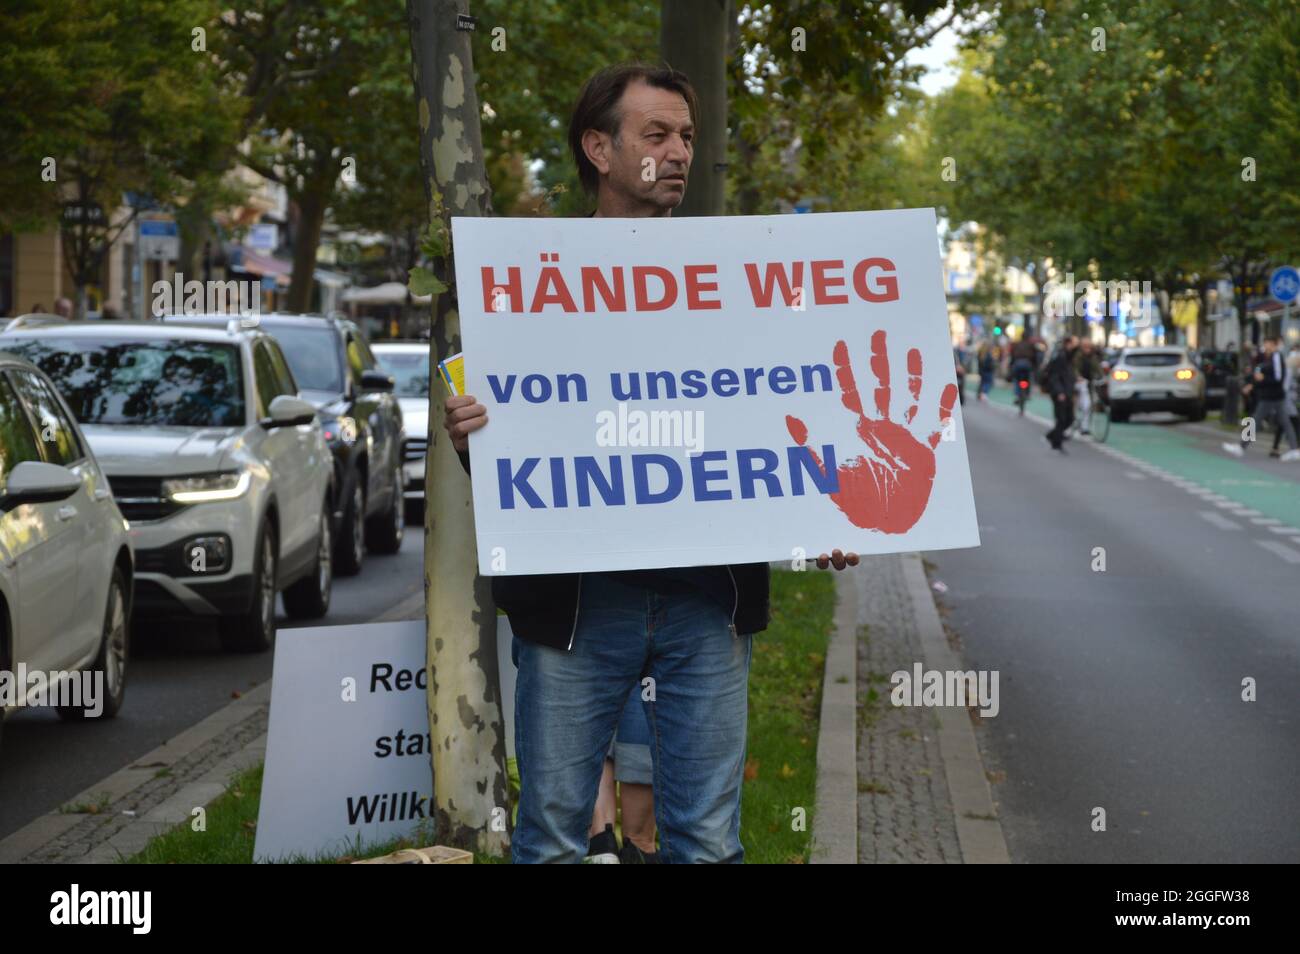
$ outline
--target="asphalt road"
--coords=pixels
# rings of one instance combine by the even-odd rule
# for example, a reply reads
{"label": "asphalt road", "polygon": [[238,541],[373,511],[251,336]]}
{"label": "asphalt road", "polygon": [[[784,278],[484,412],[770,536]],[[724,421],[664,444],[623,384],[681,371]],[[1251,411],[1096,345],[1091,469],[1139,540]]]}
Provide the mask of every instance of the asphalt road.
{"label": "asphalt road", "polygon": [[[0,839],[27,824],[230,702],[234,695],[271,678],[273,652],[233,656],[222,651],[214,627],[197,620],[176,623],[141,626],[134,632],[126,701],[116,719],[65,725],[49,710],[20,710],[6,722],[0,757]],[[335,579],[328,617],[305,625],[347,624],[371,620],[388,613],[422,589],[422,532],[419,526],[408,529],[400,553],[390,556],[367,555],[360,576]],[[280,616],[280,626],[300,625]]]}
{"label": "asphalt road", "polygon": [[[964,414],[982,543],[979,549],[926,554],[948,591],[939,598],[970,668],[1000,671],[1001,711],[976,729],[1014,862],[1297,862],[1300,853],[1300,540],[1283,521],[1197,492],[1075,440],[1064,457],[1049,450],[1040,424],[968,399]],[[1205,468],[1237,467],[1245,478],[1268,469],[1289,486],[1300,470],[1256,455],[1246,463],[1206,458]],[[1137,419],[1119,435],[1131,447],[1171,425]],[[1242,701],[1243,679],[1256,680],[1257,702]],[[1105,809],[1106,831],[1094,831],[1095,808]],[[1105,548],[1105,571],[1093,571],[1096,548]],[[1213,454],[1214,441],[1205,438],[1204,454]]]}

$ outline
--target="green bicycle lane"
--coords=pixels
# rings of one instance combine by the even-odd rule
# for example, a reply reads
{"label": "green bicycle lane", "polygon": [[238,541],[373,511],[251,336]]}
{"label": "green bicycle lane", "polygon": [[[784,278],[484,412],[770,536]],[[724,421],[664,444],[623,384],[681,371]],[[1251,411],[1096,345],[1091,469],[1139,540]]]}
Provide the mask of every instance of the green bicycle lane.
{"label": "green bicycle lane", "polygon": [[[1212,423],[1193,424],[1165,415],[1149,415],[1124,424],[1112,423],[1106,443],[1117,450],[1197,484],[1230,500],[1294,527],[1300,528],[1300,462],[1285,463],[1267,456],[1272,443],[1272,431],[1263,432],[1244,460],[1227,455],[1219,446],[1234,435]],[[1051,422],[1053,413],[1050,400],[1038,391],[1030,399],[1026,409]],[[989,397],[1000,404],[1014,408],[1014,394],[1011,386],[998,381]],[[977,404],[971,387],[966,405],[968,409]]]}

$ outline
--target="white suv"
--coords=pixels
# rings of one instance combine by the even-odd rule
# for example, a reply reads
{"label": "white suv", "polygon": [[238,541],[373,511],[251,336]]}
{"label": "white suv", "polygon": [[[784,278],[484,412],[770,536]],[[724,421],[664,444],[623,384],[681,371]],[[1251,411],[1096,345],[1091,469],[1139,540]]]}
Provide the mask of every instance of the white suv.
{"label": "white suv", "polygon": [[393,376],[395,383],[394,391],[402,413],[404,433],[402,448],[404,489],[404,497],[413,517],[424,504],[430,385],[430,342],[394,340],[372,342],[371,349],[382,369]]}
{"label": "white suv", "polygon": [[332,463],[313,405],[300,398],[289,366],[274,339],[234,318],[224,328],[153,322],[74,322],[0,334],[0,346],[24,356],[51,376],[74,412],[107,474],[118,505],[129,523],[136,556],[136,613],[157,616],[217,616],[223,645],[229,651],[262,651],[274,640],[276,592],[282,589],[289,616],[314,619],[327,613],[332,585],[331,547]]}
{"label": "white suv", "polygon": [[[0,351],[0,679],[6,682],[0,695],[0,728],[7,714],[50,693],[49,674],[89,674],[94,683],[93,696],[59,687],[56,712],[65,719],[116,715],[124,699],[128,658],[133,565],[127,526],[108,489],[107,481],[71,414],[49,379],[26,361]],[[30,674],[47,674],[38,692]]]}
{"label": "white suv", "polygon": [[1111,369],[1107,383],[1112,420],[1119,423],[1127,421],[1132,413],[1167,411],[1185,416],[1192,421],[1203,421],[1206,416],[1206,378],[1187,349],[1179,347],[1133,347],[1122,350]]}

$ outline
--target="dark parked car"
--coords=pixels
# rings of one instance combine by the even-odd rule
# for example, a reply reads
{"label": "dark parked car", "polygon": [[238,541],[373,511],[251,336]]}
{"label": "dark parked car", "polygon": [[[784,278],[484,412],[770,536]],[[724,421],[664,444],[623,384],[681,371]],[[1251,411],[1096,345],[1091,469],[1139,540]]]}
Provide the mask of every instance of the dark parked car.
{"label": "dark parked car", "polygon": [[1197,362],[1206,379],[1207,388],[1206,392],[1207,408],[1221,408],[1229,382],[1236,375],[1236,354],[1231,352],[1206,349],[1198,353]]}
{"label": "dark parked car", "polygon": [[[403,498],[403,423],[392,376],[381,370],[361,330],[351,321],[320,316],[272,313],[244,318],[278,340],[299,386],[300,396],[316,405],[334,461],[336,570],[341,576],[359,573],[365,550],[389,555],[400,550],[405,521]],[[231,315],[174,316],[165,320],[209,325],[229,323]]]}

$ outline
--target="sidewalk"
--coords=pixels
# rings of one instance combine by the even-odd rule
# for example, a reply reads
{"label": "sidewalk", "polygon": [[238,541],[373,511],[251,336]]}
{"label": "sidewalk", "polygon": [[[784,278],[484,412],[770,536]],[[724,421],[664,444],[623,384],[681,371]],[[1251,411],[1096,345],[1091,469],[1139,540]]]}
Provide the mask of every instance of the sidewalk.
{"label": "sidewalk", "polygon": [[[961,670],[965,668],[947,642],[918,553],[864,557],[857,569],[836,573],[838,598],[835,634],[828,652],[818,755],[818,790],[812,863],[1008,863],[1009,858],[969,716],[964,709],[897,707],[890,702],[890,675],[920,662],[926,670]],[[844,719],[846,696],[852,701],[853,720]]]}
{"label": "sidewalk", "polygon": [[0,864],[27,863],[114,863],[138,853],[151,838],[177,825],[191,821],[193,808],[205,806],[225,791],[232,776],[264,759],[270,688],[268,680],[164,744],[70,799],[62,809],[42,816],[0,841]]}

